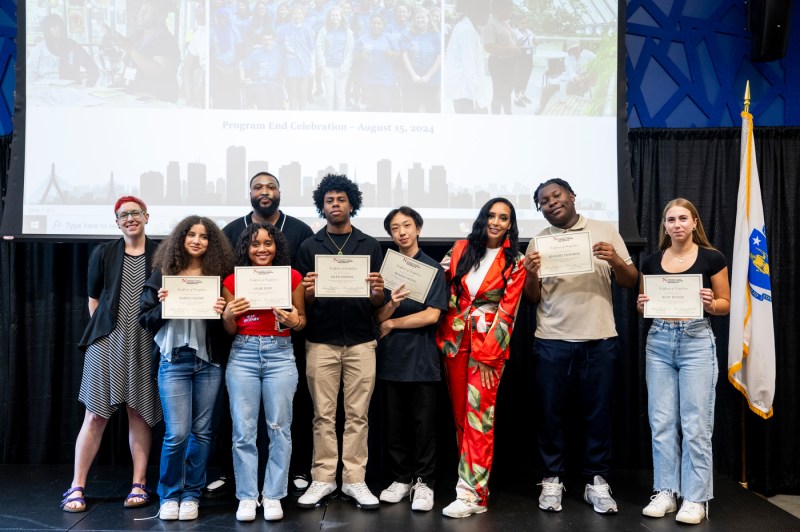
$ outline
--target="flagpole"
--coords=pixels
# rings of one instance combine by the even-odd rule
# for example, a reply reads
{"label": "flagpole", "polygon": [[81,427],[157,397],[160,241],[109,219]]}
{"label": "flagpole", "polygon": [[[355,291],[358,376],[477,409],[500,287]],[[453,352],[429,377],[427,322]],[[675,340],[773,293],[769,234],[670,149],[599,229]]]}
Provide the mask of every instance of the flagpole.
{"label": "flagpole", "polygon": [[[744,394],[742,395],[740,405],[740,419],[741,441],[741,479],[739,485],[745,489],[749,489],[747,479],[747,466],[746,443],[747,439],[746,434],[746,414],[748,407]],[[748,81],[747,79],[744,97],[744,112],[749,114],[749,110],[751,99],[749,79]]]}

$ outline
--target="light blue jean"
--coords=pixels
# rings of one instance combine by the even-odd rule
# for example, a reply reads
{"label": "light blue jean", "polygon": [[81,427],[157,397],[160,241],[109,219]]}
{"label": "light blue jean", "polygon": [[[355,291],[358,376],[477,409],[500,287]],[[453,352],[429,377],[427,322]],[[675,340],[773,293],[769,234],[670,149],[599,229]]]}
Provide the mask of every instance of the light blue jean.
{"label": "light blue jean", "polygon": [[710,500],[713,496],[712,438],[714,419],[715,391],[718,375],[715,338],[707,320],[671,321],[655,319],[648,334],[646,346],[646,378],[648,390],[648,412],[651,430],[654,473],[654,491],[670,490],[683,496],[685,500],[700,503]]}
{"label": "light blue jean", "polygon": [[259,410],[263,403],[269,438],[269,453],[261,496],[267,499],[283,499],[287,494],[288,475],[292,450],[291,431],[293,397],[297,388],[298,374],[290,337],[236,335],[227,365],[226,378],[233,428],[232,447],[237,500],[258,499],[257,479],[258,475],[258,460],[257,439]]}
{"label": "light blue jean", "polygon": [[162,355],[158,372],[158,387],[164,415],[165,433],[161,456],[158,492],[162,502],[169,500],[199,500],[202,488],[206,483],[206,466],[210,448],[211,434],[211,421],[214,405],[222,378],[222,369],[198,358],[192,349],[186,348],[173,353],[170,362]]}

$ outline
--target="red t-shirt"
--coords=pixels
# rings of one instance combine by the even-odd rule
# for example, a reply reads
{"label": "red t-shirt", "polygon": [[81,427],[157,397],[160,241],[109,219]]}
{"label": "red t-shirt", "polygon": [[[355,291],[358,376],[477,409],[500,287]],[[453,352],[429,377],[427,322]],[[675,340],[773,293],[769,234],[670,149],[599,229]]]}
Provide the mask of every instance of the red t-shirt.
{"label": "red t-shirt", "polygon": [[[238,330],[236,334],[256,336],[290,336],[290,331],[287,329],[280,331],[277,329],[278,323],[272,310],[269,309],[265,310],[252,310],[240,316],[237,321]],[[231,274],[223,280],[223,285],[230,293],[235,295],[235,275]],[[302,276],[297,270],[291,269],[291,285],[293,290],[302,282]]]}

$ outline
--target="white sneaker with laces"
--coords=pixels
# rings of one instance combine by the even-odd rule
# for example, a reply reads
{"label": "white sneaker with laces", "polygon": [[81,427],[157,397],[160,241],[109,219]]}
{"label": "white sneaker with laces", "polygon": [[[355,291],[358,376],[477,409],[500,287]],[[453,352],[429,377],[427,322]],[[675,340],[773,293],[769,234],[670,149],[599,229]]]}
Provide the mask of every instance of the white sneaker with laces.
{"label": "white sneaker with laces", "polygon": [[433,508],[434,500],[434,492],[427,484],[423,482],[421,478],[418,478],[417,481],[410,490],[410,495],[412,499],[412,511],[429,511]]}
{"label": "white sneaker with laces", "polygon": [[161,503],[159,513],[159,518],[162,520],[177,520],[179,515],[179,505],[177,501],[173,500],[168,500]]}
{"label": "white sneaker with laces", "polygon": [[282,508],[281,504],[279,500],[269,499],[264,499],[262,503],[264,510],[264,519],[268,521],[274,521],[282,519],[284,514]]}
{"label": "white sneaker with laces", "polygon": [[706,510],[704,504],[695,502],[692,502],[684,500],[678,513],[676,516],[676,521],[687,524],[699,524],[706,515]]}
{"label": "white sneaker with laces", "polygon": [[255,520],[256,514],[256,509],[258,505],[257,500],[253,499],[246,499],[239,502],[238,508],[236,514],[236,519],[241,522],[247,522]]}
{"label": "white sneaker with laces", "polygon": [[297,504],[301,508],[313,508],[319,505],[327,497],[335,491],[337,487],[335,482],[328,483],[324,482],[312,481],[312,482],[303,495],[298,499]]}
{"label": "white sneaker with laces", "polygon": [[199,514],[199,505],[198,501],[194,500],[184,500],[180,502],[179,511],[179,515],[178,519],[182,521],[193,520],[197,518]]}
{"label": "white sneaker with laces", "polygon": [[352,499],[355,503],[357,507],[363,510],[369,510],[378,509],[380,505],[379,500],[372,494],[365,482],[361,482],[357,483],[343,483],[341,491],[344,499]]}
{"label": "white sneaker with laces", "polygon": [[408,484],[395,481],[388,487],[381,492],[379,498],[381,502],[396,503],[400,501],[407,496],[408,496],[412,485],[409,482]]}
{"label": "white sneaker with laces", "polygon": [[610,487],[606,480],[600,475],[593,476],[593,484],[586,484],[584,495],[584,501],[592,505],[595,512],[603,514],[613,514],[618,512],[617,505],[611,495]]}
{"label": "white sneaker with laces", "polygon": [[543,487],[539,499],[539,508],[546,511],[560,512],[562,509],[562,495],[565,490],[564,484],[560,482],[558,477],[545,477],[539,485]]}
{"label": "white sneaker with laces", "polygon": [[486,512],[486,507],[480,505],[475,501],[471,501],[457,498],[457,499],[444,508],[442,512],[445,516],[453,518],[462,518],[470,516],[474,514],[478,514]]}
{"label": "white sneaker with laces", "polygon": [[674,493],[669,490],[661,490],[650,497],[651,501],[642,511],[643,515],[651,517],[663,517],[665,514],[677,511],[677,505]]}

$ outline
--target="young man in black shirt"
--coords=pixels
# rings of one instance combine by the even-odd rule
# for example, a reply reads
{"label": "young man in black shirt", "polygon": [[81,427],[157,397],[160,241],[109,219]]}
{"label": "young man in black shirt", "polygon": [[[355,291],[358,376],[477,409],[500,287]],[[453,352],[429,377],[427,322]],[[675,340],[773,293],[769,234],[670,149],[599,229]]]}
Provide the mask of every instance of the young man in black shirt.
{"label": "young man in black shirt", "polygon": [[[313,508],[337,489],[336,474],[339,456],[336,429],[336,414],[340,380],[343,384],[345,423],[342,447],[342,495],[353,500],[361,509],[377,509],[380,503],[364,482],[368,455],[368,411],[376,376],[375,348],[376,342],[373,312],[384,303],[383,280],[378,272],[383,257],[379,242],[351,225],[351,219],[361,207],[362,195],[356,184],[345,176],[329,174],[323,178],[313,195],[317,211],[326,219],[326,226],[300,245],[296,268],[304,275],[303,284],[306,290],[306,305],[309,324],[306,329],[307,341],[307,379],[314,406],[312,483],[298,501],[300,508]],[[370,272],[367,279],[370,289],[369,298],[341,297],[316,298],[315,289],[315,255],[368,255],[370,259]]]}

